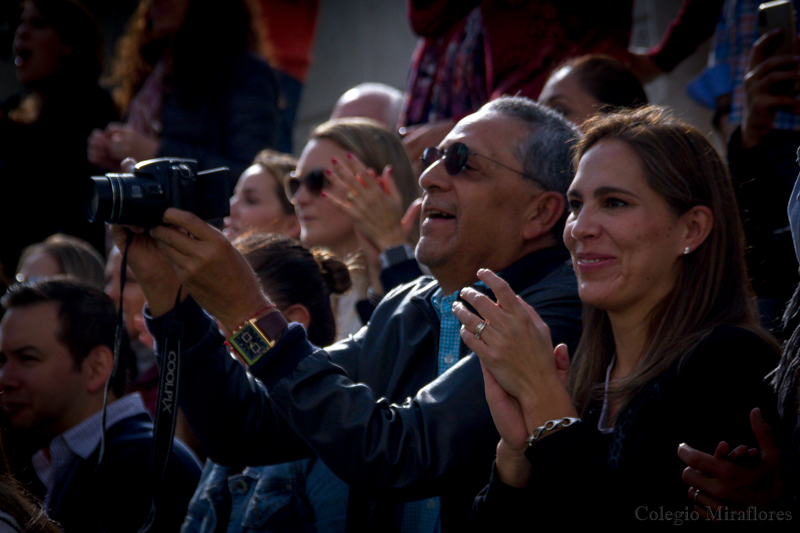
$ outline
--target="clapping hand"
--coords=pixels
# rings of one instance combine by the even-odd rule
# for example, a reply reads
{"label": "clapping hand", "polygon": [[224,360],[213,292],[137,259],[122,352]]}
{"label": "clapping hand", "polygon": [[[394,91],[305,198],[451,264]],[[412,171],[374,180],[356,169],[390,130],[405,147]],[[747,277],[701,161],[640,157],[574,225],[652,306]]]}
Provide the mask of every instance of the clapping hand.
{"label": "clapping hand", "polygon": [[777,445],[768,424],[763,420],[760,409],[755,408],[750,415],[751,426],[756,437],[759,448],[748,449],[745,445],[737,447],[732,450],[726,442],[720,442],[713,456],[695,449],[683,442],[678,449],[678,455],[687,465],[682,474],[682,479],[690,486],[688,494],[695,504],[695,511],[707,518],[711,518],[724,507],[733,510],[743,510],[753,506],[759,509],[767,509],[776,503],[781,493],[780,464],[780,449]]}
{"label": "clapping hand", "polygon": [[554,350],[548,327],[534,310],[516,294],[507,283],[489,270],[479,270],[478,276],[493,292],[497,299],[496,303],[472,288],[461,289],[461,297],[475,309],[480,316],[468,310],[466,306],[457,301],[453,306],[454,315],[462,322],[461,339],[480,359],[484,377],[486,398],[501,439],[497,449],[497,469],[501,482],[518,487],[526,486],[530,475],[530,465],[524,457],[528,438],[534,429],[553,419],[578,416],[566,388],[569,360],[565,345],[558,345]]}

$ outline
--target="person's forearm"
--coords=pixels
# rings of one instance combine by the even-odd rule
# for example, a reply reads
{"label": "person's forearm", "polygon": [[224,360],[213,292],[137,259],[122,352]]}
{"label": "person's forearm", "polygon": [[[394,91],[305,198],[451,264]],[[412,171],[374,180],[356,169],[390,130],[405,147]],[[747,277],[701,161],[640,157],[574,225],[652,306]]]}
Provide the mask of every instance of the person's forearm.
{"label": "person's forearm", "polygon": [[507,485],[517,488],[522,488],[527,487],[529,481],[532,473],[532,468],[531,464],[524,455],[524,450],[513,450],[502,439],[497,447],[496,467],[498,476],[500,480]]}
{"label": "person's forearm", "polygon": [[659,68],[666,72],[670,71],[691,54],[704,42],[713,35],[724,0],[708,0],[700,1],[684,0],[679,12],[671,23],[660,42],[649,50],[649,54]]}
{"label": "person's forearm", "polygon": [[[289,432],[279,429],[280,421],[274,414],[263,386],[245,371],[243,366],[234,360],[223,343],[224,339],[213,321],[192,299],[180,305],[178,312],[184,323],[180,372],[179,404],[204,450],[213,461],[225,465],[251,465],[270,464],[307,456],[309,450]],[[157,347],[157,360],[161,362],[162,343],[170,322],[175,316],[174,312],[155,319],[152,312],[145,314],[148,328],[159,343]]]}
{"label": "person's forearm", "polygon": [[295,372],[282,376],[264,374],[254,367],[254,373],[266,384],[274,410],[314,451],[336,475],[353,487],[373,493],[391,490],[393,499],[419,499],[437,491],[437,481],[459,469],[474,468],[479,464],[488,470],[499,436],[496,431],[483,395],[482,376],[477,358],[468,358],[400,405],[377,397],[368,386],[351,382],[342,368],[332,362],[323,350],[306,357]]}
{"label": "person's forearm", "polygon": [[[560,381],[559,377],[554,373],[550,380],[550,386],[543,384],[531,393],[523,395],[518,399],[522,408],[526,426],[529,434],[549,421],[578,416],[577,412],[567,390]],[[546,436],[545,432],[542,437]]]}

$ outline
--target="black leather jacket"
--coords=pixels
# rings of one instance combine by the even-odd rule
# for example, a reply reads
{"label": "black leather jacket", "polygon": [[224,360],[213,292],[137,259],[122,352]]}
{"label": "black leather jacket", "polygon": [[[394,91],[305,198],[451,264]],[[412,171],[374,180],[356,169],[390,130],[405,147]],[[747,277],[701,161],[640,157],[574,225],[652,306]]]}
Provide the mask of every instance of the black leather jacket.
{"label": "black leather jacket", "polygon": [[[439,286],[433,278],[424,277],[391,291],[377,307],[370,323],[355,335],[322,351],[306,342],[303,328],[292,324],[268,354],[249,369],[256,380],[228,355],[214,323],[189,298],[180,308],[186,320],[181,367],[180,405],[210,459],[222,464],[260,464],[282,462],[315,452],[337,475],[351,486],[347,528],[352,531],[396,531],[403,508],[396,503],[440,495],[443,531],[462,531],[466,526],[473,498],[488,479],[499,438],[486,403],[479,361],[462,346],[461,361],[437,378],[438,318],[429,300]],[[564,248],[554,248],[532,253],[499,274],[534,307],[550,327],[554,342],[566,342],[573,348],[581,332],[580,308],[575,279]],[[160,339],[169,315],[148,321],[152,332]]]}

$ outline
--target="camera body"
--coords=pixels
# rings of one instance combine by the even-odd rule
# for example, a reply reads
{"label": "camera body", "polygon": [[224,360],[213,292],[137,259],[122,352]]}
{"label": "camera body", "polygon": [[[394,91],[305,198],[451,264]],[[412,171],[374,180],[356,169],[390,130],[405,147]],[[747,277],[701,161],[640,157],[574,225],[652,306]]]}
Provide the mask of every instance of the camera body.
{"label": "camera body", "polygon": [[162,224],[163,213],[169,206],[192,212],[206,221],[228,216],[230,209],[227,179],[230,170],[225,167],[197,172],[197,161],[190,159],[162,158],[139,162],[131,173],[110,173],[103,176],[93,176],[92,194],[87,209],[87,216],[90,222],[100,221],[109,223],[153,227]]}

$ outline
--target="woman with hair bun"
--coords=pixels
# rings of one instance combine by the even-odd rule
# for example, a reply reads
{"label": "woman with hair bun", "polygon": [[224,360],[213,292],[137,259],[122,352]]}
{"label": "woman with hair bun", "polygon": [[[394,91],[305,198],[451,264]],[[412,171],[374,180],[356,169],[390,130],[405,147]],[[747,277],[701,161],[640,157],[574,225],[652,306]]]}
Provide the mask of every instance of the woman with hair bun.
{"label": "woman with hair bun", "polygon": [[[243,532],[252,530],[275,531],[307,531],[330,532],[344,531],[349,490],[347,485],[336,477],[321,461],[315,457],[297,461],[267,466],[219,465],[207,460],[199,486],[189,505],[187,516],[181,533]],[[343,293],[350,288],[351,282],[348,267],[339,259],[325,249],[308,250],[298,241],[280,235],[249,234],[233,242],[255,272],[264,291],[287,319],[305,325],[310,341],[319,346],[331,345],[336,335],[336,326],[330,300],[331,295]],[[244,487],[248,490],[231,491],[228,487]],[[221,504],[227,498],[230,502],[229,508]]]}
{"label": "woman with hair bun", "polygon": [[342,260],[324,248],[307,249],[299,241],[278,235],[251,234],[234,241],[234,245],[244,256],[257,276],[262,287],[279,309],[296,315],[303,320],[289,319],[304,324],[311,342],[318,346],[326,346],[333,343],[336,336],[335,321],[331,307],[330,296],[343,293],[351,288],[351,280],[349,270]]}

